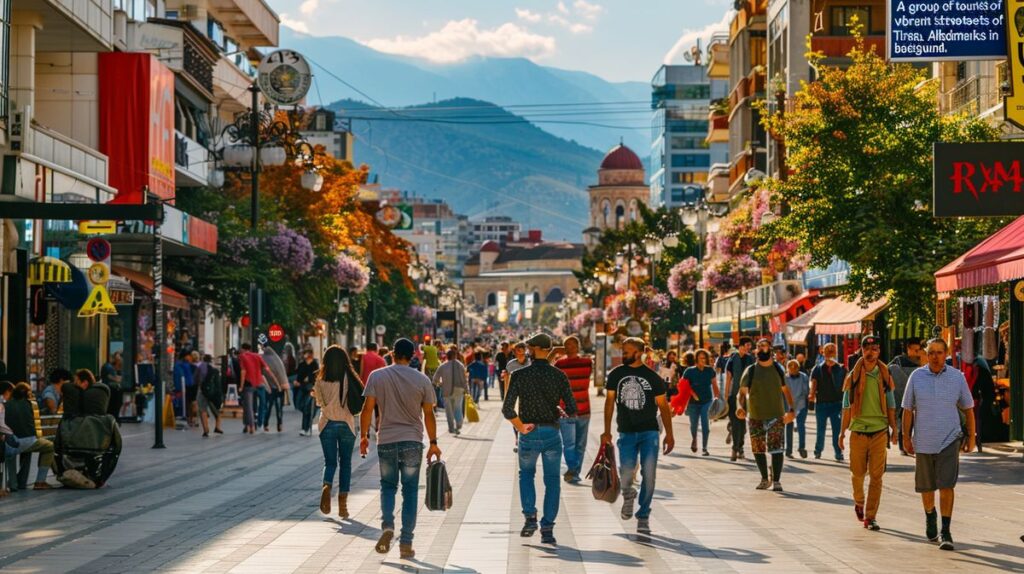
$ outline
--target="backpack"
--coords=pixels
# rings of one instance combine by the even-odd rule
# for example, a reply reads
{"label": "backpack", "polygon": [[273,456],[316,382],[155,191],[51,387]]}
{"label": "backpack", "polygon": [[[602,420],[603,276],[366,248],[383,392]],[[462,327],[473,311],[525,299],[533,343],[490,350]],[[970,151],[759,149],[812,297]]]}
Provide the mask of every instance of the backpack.
{"label": "backpack", "polygon": [[[741,388],[747,382],[748,389],[752,390],[753,376],[753,371],[757,364],[749,365],[744,371],[741,377],[740,384]],[[773,361],[773,365],[780,378],[782,386],[785,386],[785,374],[782,368],[778,363]]]}
{"label": "backpack", "polygon": [[365,402],[365,398],[363,395],[364,387],[359,378],[348,375],[346,379],[348,383],[346,391],[345,404],[351,414],[358,415],[361,411]]}
{"label": "backpack", "polygon": [[221,375],[219,370],[211,365],[206,369],[206,375],[201,383],[200,390],[204,397],[219,407],[222,397]]}

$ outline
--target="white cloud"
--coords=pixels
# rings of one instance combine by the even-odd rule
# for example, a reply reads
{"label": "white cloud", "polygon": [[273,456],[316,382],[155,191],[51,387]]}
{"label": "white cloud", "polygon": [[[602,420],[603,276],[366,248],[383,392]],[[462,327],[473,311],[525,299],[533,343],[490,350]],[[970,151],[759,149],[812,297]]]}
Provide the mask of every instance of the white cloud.
{"label": "white cloud", "polygon": [[291,19],[288,14],[282,13],[280,16],[280,20],[281,24],[296,31],[308,34],[310,33],[309,29],[306,23],[300,20]]}
{"label": "white cloud", "polygon": [[573,4],[576,13],[589,20],[594,20],[604,11],[604,7],[594,3],[590,3],[585,0],[576,0]]}
{"label": "white cloud", "polygon": [[558,14],[552,13],[548,15],[548,21],[561,27],[569,31],[574,34],[579,34],[589,32],[593,30],[593,27],[587,24],[579,22],[573,22]]}
{"label": "white cloud", "polygon": [[669,51],[664,55],[663,63],[667,65],[672,64],[680,64],[684,62],[682,54],[687,52],[700,40],[702,49],[706,48],[709,39],[715,32],[728,31],[730,23],[735,15],[735,10],[728,10],[720,21],[708,25],[701,29],[690,29],[684,30],[682,34]]}
{"label": "white cloud", "polygon": [[564,2],[560,1],[557,4],[557,10],[563,14],[567,15],[570,13],[568,8],[567,7]]}
{"label": "white cloud", "polygon": [[537,23],[541,21],[542,15],[531,11],[528,9],[515,8],[515,12],[517,17],[521,20],[532,23]]}
{"label": "white cloud", "polygon": [[383,52],[427,59],[438,63],[452,63],[474,56],[543,58],[552,55],[556,49],[555,38],[537,34],[510,22],[492,29],[482,29],[476,19],[466,19],[449,21],[439,30],[420,37],[377,38],[363,41],[369,47]]}
{"label": "white cloud", "polygon": [[300,12],[304,15],[308,16],[315,12],[319,6],[319,0],[305,0],[300,6]]}

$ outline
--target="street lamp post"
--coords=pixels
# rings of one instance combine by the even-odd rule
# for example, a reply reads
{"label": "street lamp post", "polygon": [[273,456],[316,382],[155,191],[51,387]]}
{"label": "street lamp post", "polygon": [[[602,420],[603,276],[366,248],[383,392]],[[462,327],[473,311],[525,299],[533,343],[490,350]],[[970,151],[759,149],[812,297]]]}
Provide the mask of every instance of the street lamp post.
{"label": "street lamp post", "polygon": [[[704,247],[709,233],[718,233],[720,226],[719,222],[711,217],[721,217],[727,211],[727,207],[722,208],[705,201],[702,194],[692,203],[682,207],[682,223],[689,227],[695,227],[698,236],[697,255],[698,264],[702,269],[705,253]],[[704,318],[708,311],[706,307],[706,292],[699,288],[694,291],[694,309],[697,320],[697,330],[698,348],[704,348],[703,326]]]}

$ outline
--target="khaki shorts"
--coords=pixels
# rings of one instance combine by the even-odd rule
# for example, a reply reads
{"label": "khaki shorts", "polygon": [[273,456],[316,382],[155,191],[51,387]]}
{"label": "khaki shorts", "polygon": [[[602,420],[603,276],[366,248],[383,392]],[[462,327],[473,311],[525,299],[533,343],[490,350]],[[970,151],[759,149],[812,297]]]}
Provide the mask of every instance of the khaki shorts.
{"label": "khaki shorts", "polygon": [[942,489],[953,489],[957,484],[959,469],[959,449],[961,445],[961,440],[957,439],[937,454],[916,453],[915,488],[917,493],[931,492]]}
{"label": "khaki shorts", "polygon": [[201,391],[197,395],[198,409],[198,414],[208,410],[214,417],[220,416],[218,410],[205,396]]}

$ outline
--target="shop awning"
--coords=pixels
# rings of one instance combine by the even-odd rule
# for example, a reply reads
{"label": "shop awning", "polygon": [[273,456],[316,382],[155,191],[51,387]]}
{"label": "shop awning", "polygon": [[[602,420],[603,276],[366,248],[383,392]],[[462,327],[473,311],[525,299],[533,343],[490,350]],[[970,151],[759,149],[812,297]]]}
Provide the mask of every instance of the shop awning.
{"label": "shop awning", "polygon": [[732,322],[721,322],[719,323],[712,323],[708,325],[708,332],[713,335],[717,334],[721,335],[722,334],[728,335],[732,333]]}
{"label": "shop awning", "polygon": [[885,297],[862,306],[860,301],[847,301],[840,299],[828,299],[821,302],[815,307],[817,311],[812,319],[817,335],[842,335],[861,332],[862,322],[870,319],[876,314],[886,308],[889,303]]}
{"label": "shop awning", "polygon": [[1024,277],[1024,216],[1017,219],[935,273],[937,292],[948,292],[997,284]]}
{"label": "shop awning", "polygon": [[[149,294],[153,294],[153,278],[149,275],[133,269],[119,266],[112,266],[112,271],[116,274],[127,279],[136,287]],[[175,290],[163,284],[162,288],[163,304],[166,306],[181,309],[189,309],[187,297]]]}
{"label": "shop awning", "polygon": [[818,296],[819,290],[810,290],[799,295],[779,305],[773,314],[775,316],[782,316],[785,323],[804,313],[813,307],[813,299]]}

